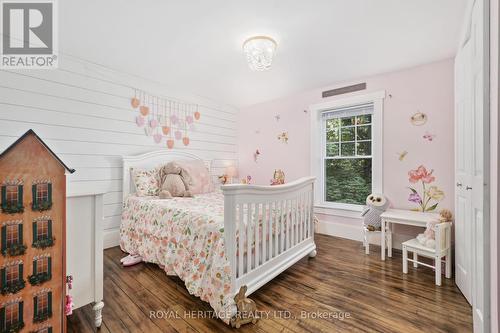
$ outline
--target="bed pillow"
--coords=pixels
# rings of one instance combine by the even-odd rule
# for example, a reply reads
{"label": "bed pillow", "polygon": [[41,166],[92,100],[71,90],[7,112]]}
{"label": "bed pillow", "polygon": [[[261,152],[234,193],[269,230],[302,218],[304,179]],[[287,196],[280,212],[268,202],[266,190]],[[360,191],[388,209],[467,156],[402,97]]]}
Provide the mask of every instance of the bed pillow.
{"label": "bed pillow", "polygon": [[137,169],[132,169],[132,178],[134,182],[136,190],[136,196],[158,196],[160,188],[159,179],[158,168],[149,170]]}
{"label": "bed pillow", "polygon": [[192,181],[189,188],[192,194],[200,194],[207,193],[215,191],[214,190],[209,170],[205,164],[203,160],[177,160],[177,164],[185,170],[189,175]]}

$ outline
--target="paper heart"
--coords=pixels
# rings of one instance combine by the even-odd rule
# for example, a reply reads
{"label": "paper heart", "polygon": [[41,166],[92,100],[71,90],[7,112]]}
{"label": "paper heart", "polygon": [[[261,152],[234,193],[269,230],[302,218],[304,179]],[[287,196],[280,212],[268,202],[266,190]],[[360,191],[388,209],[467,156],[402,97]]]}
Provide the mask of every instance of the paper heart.
{"label": "paper heart", "polygon": [[188,146],[190,142],[190,141],[189,137],[184,137],[183,140],[183,144],[186,146]]}
{"label": "paper heart", "polygon": [[199,120],[201,115],[200,112],[196,111],[194,114],[194,118],[197,120]]}
{"label": "paper heart", "polygon": [[168,139],[167,142],[167,146],[170,150],[171,149],[174,147],[174,140],[172,139]]}
{"label": "paper heart", "polygon": [[144,118],[140,116],[136,116],[136,123],[138,127],[140,127],[144,126],[145,122],[145,119]]}
{"label": "paper heart", "polygon": [[147,116],[149,113],[149,107],[142,105],[144,106],[140,106],[140,112],[143,116]]}
{"label": "paper heart", "polygon": [[157,133],[153,135],[153,140],[154,138],[155,143],[160,143],[162,139],[163,136],[161,134]]}
{"label": "paper heart", "polygon": [[186,116],[186,121],[188,124],[192,124],[193,122],[193,117],[191,116]]}
{"label": "paper heart", "polygon": [[154,119],[150,120],[149,124],[151,128],[155,128],[157,127],[159,123],[157,119]]}
{"label": "paper heart", "polygon": [[131,99],[131,105],[133,108],[137,108],[140,104],[140,102],[138,98],[135,97]]}
{"label": "paper heart", "polygon": [[170,127],[166,126],[162,126],[162,130],[163,134],[168,135],[170,131]]}
{"label": "paper heart", "polygon": [[178,131],[175,131],[174,135],[176,140],[180,140],[182,137],[182,132],[177,130]]}
{"label": "paper heart", "polygon": [[178,118],[176,115],[172,115],[171,117],[170,115],[170,119],[172,123],[173,124],[177,124],[179,119]]}

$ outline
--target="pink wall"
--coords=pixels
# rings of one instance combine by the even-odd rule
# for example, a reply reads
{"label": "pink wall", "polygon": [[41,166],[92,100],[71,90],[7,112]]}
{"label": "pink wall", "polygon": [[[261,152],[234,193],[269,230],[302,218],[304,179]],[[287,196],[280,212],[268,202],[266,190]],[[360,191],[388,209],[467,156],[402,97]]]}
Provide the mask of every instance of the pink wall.
{"label": "pink wall", "polygon": [[[367,89],[363,93],[373,91],[386,90],[388,96],[384,104],[384,137],[383,148],[384,178],[383,185],[385,194],[396,208],[410,208],[415,206],[407,201],[409,192],[408,171],[422,164],[434,171],[437,186],[445,192],[445,197],[438,207],[453,209],[454,181],[453,108],[454,104],[453,93],[454,88],[453,67],[453,60],[450,59],[417,67],[361,79],[305,92],[277,100],[244,108],[238,113],[239,155],[240,177],[250,174],[255,184],[268,184],[275,168],[283,169],[286,175],[286,180],[290,181],[310,174],[309,158],[310,150],[309,114],[304,112],[310,105],[331,100],[338,97],[321,99],[321,91],[354,83],[367,82]],[[428,114],[428,122],[423,126],[412,126],[409,120],[411,115],[418,111]],[[276,138],[281,131],[287,131],[289,135],[288,144],[284,144]],[[426,141],[422,136],[427,132],[437,135],[432,142]],[[398,152],[409,151],[407,156],[402,162],[398,158]],[[254,162],[253,154],[257,148],[261,153],[257,162]],[[280,115],[280,121],[276,120],[275,115]]]}

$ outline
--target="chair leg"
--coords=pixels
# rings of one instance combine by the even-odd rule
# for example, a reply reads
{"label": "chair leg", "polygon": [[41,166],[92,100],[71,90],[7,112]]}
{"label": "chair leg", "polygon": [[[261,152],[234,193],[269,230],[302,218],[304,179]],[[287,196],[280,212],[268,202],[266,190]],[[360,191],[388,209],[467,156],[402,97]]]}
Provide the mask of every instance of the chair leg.
{"label": "chair leg", "polygon": [[440,256],[436,256],[435,259],[435,284],[439,286],[441,286],[441,258]]}
{"label": "chair leg", "polygon": [[364,233],[363,238],[364,236],[363,240],[365,249],[365,254],[369,255],[369,241],[367,232],[365,229]]}
{"label": "chair leg", "polygon": [[387,239],[388,245],[388,257],[392,257],[392,245],[393,247],[392,240],[392,224],[389,225],[388,241]]}
{"label": "chair leg", "polygon": [[417,259],[418,261],[418,256],[417,252],[413,252],[413,261],[414,259],[413,266],[415,268],[419,267],[418,266]]}
{"label": "chair leg", "polygon": [[406,246],[403,246],[403,273],[406,274],[408,273],[408,252]]}
{"label": "chair leg", "polygon": [[445,274],[446,278],[451,278],[452,273],[452,269],[451,264],[452,266],[451,253],[451,249],[450,247],[447,251],[446,259],[446,267]]}

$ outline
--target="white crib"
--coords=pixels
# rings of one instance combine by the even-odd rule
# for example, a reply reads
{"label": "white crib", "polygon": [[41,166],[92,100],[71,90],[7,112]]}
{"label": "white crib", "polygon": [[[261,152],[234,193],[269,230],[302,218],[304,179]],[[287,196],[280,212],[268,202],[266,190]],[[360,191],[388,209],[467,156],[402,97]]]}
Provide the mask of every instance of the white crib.
{"label": "white crib", "polygon": [[[221,187],[224,195],[224,232],[226,251],[230,262],[232,275],[231,284],[231,292],[236,295],[240,287],[245,285],[248,287],[247,296],[253,292],[302,258],[308,255],[313,258],[316,254],[316,246],[314,240],[313,205],[314,183],[315,177],[307,177],[283,185],[273,186],[267,186],[236,184],[225,185]],[[123,195],[124,199],[131,193],[135,192],[134,184],[131,180],[130,168],[153,168],[174,160],[187,159],[202,159],[192,154],[175,151],[161,150],[140,155],[123,157]],[[242,248],[246,237],[246,251]],[[261,240],[261,230],[263,235],[270,235]],[[279,232],[268,232],[274,228]],[[238,237],[240,230],[243,237]],[[210,162],[205,160],[206,164],[210,166]]]}

